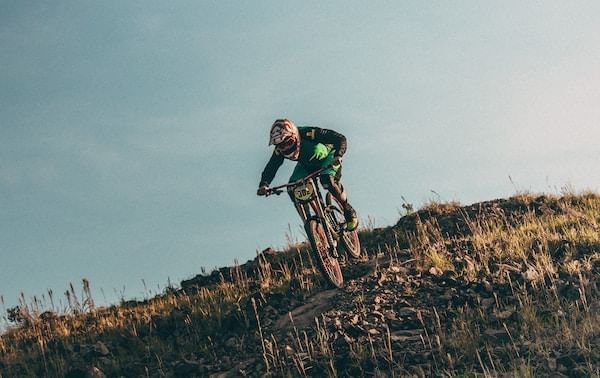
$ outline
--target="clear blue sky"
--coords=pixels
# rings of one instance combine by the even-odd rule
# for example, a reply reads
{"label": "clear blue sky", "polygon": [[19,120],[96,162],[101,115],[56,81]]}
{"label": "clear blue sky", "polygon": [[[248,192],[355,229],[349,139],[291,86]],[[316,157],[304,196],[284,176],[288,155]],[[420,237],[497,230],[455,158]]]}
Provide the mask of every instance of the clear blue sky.
{"label": "clear blue sky", "polygon": [[[203,267],[230,265],[236,257],[242,262],[254,257],[257,249],[284,245],[288,224],[299,238],[299,221],[287,198],[264,199],[255,196],[259,176],[271,152],[267,145],[269,125],[284,115],[300,123],[335,129],[349,137],[344,180],[351,200],[363,218],[373,216],[380,227],[396,222],[403,197],[416,206],[430,199],[456,200],[465,204],[512,195],[517,190],[556,192],[563,186],[597,191],[600,186],[600,30],[598,1],[430,1],[56,1],[0,0],[0,293],[7,305],[14,305],[21,290],[29,298],[51,289],[61,294],[72,281],[78,288],[83,277],[89,278],[98,303],[100,287],[112,301],[115,289],[129,298],[144,296],[143,278],[150,289],[193,276]],[[284,183],[294,165],[285,163],[275,181]]]}

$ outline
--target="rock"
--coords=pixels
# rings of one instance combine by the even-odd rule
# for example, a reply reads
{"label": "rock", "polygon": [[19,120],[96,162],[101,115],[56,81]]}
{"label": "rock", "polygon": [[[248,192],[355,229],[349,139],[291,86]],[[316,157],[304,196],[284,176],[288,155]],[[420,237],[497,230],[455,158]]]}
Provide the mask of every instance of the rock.
{"label": "rock", "polygon": [[76,367],[71,368],[64,376],[66,378],[105,378],[105,375],[102,370],[94,366],[88,368]]}
{"label": "rock", "polygon": [[424,330],[422,329],[411,329],[409,330],[400,330],[392,332],[391,332],[390,336],[392,340],[401,341],[420,341],[421,339],[423,333],[424,335]]}
{"label": "rock", "polygon": [[417,312],[417,310],[415,308],[411,307],[405,307],[403,308],[402,308],[398,311],[398,315],[402,317],[406,317],[415,315]]}
{"label": "rock", "polygon": [[533,267],[529,267],[523,274],[523,278],[528,281],[533,281],[538,278],[539,274],[537,272]]}
{"label": "rock", "polygon": [[420,378],[422,378],[426,377],[426,374],[424,369],[419,365],[413,365],[415,366],[410,366],[410,369],[411,373]]}
{"label": "rock", "polygon": [[457,290],[455,288],[451,288],[445,291],[445,293],[439,298],[448,301],[457,295],[456,294]]}
{"label": "rock", "polygon": [[117,363],[113,360],[107,357],[99,357],[97,361],[102,369],[107,370],[115,369],[117,365]]}
{"label": "rock", "polygon": [[105,376],[105,374],[103,372],[103,371],[96,367],[91,367],[86,373],[86,378],[104,378]]}
{"label": "rock", "polygon": [[175,375],[179,377],[187,377],[196,374],[204,372],[203,366],[200,362],[196,361],[192,361],[184,359],[183,361],[179,361],[175,363],[174,369]]}
{"label": "rock", "polygon": [[484,331],[484,335],[494,340],[503,341],[509,341],[510,339],[509,335],[505,332],[507,331],[503,329],[488,329]]}
{"label": "rock", "polygon": [[237,341],[236,337],[231,337],[225,342],[225,346],[231,349],[232,348],[233,348],[237,345]]}
{"label": "rock", "polygon": [[234,372],[221,372],[217,373],[213,373],[208,376],[210,378],[231,378],[236,377],[236,373]]}
{"label": "rock", "polygon": [[342,322],[339,317],[336,317],[334,321],[335,328],[338,329],[342,329],[343,327]]}
{"label": "rock", "polygon": [[495,299],[493,298],[485,298],[481,300],[481,306],[485,309],[487,309],[494,306],[495,302]]}
{"label": "rock", "polygon": [[371,314],[376,316],[380,319],[382,320],[380,321],[385,321],[385,317],[384,314],[379,311],[375,310],[376,311],[372,311]]}
{"label": "rock", "polygon": [[558,364],[557,370],[562,373],[568,373],[569,371],[569,369],[565,366],[561,364]]}
{"label": "rock", "polygon": [[410,336],[396,334],[392,334],[391,333],[390,338],[392,342],[400,343],[413,342],[421,342],[421,336],[414,336],[416,335]]}
{"label": "rock", "polygon": [[403,267],[397,266],[392,266],[388,269],[392,272],[396,273],[407,274],[409,270]]}
{"label": "rock", "polygon": [[94,352],[101,356],[106,356],[110,354],[110,352],[108,348],[107,348],[105,344],[99,341],[94,346]]}
{"label": "rock", "polygon": [[267,255],[275,255],[279,253],[281,253],[271,247],[268,247],[262,251],[262,254]]}
{"label": "rock", "polygon": [[345,332],[349,335],[353,337],[357,337],[362,335],[366,335],[368,332],[362,327],[358,325],[349,325],[345,328]]}
{"label": "rock", "polygon": [[103,342],[99,341],[93,345],[84,345],[81,347],[81,351],[84,356],[88,361],[95,358],[100,357],[104,357],[110,355],[110,351]]}
{"label": "rock", "polygon": [[490,282],[484,279],[482,282],[482,283],[484,290],[488,292],[488,293],[492,293],[493,291],[492,284],[491,286]]}

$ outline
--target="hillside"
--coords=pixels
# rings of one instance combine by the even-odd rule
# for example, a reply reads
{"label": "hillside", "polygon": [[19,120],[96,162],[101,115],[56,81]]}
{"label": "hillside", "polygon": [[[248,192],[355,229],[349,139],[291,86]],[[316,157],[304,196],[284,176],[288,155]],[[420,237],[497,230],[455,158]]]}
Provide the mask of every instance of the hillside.
{"label": "hillside", "polygon": [[223,377],[246,376],[478,376],[599,376],[600,368],[600,195],[593,193],[558,196],[525,195],[464,206],[454,203],[432,203],[416,212],[405,215],[393,226],[360,232],[365,260],[347,262],[344,271],[348,284],[342,289],[330,290],[315,269],[305,245],[290,246],[289,251],[265,251],[248,263],[200,275],[148,301],[132,301],[108,308],[96,308],[89,294],[80,299],[70,293],[68,314],[40,313],[26,307],[8,310],[16,326],[0,338],[0,376],[66,376],[70,377],[135,376],[206,376]]}

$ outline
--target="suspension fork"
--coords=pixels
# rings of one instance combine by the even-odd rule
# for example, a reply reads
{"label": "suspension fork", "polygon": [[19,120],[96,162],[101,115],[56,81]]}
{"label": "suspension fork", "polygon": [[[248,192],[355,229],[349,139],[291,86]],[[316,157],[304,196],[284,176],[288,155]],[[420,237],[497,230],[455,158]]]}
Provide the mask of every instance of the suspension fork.
{"label": "suspension fork", "polygon": [[307,205],[295,202],[294,203],[295,207],[301,218],[302,218],[303,222],[306,222],[310,217],[310,212]]}
{"label": "suspension fork", "polygon": [[313,200],[310,203],[317,216],[322,223],[330,248],[330,253],[334,258],[338,258],[337,247],[337,240],[335,240],[331,229],[330,222],[325,213],[322,197],[318,186],[314,182],[313,184],[315,187],[315,192]]}
{"label": "suspension fork", "polygon": [[300,216],[303,220],[305,222],[312,217],[311,210],[312,207],[313,212],[319,219],[323,219],[323,212],[321,207],[319,206],[321,202],[319,200],[321,197],[315,182],[311,179],[310,184],[318,191],[313,194],[314,198],[310,202],[306,203],[301,203],[297,201],[294,196],[290,191],[290,197],[291,197],[296,209]]}
{"label": "suspension fork", "polygon": [[319,188],[314,180],[312,180],[311,184],[314,188],[315,192],[312,199],[309,203],[300,203],[296,201],[293,195],[291,195],[296,209],[305,224],[309,219],[313,217],[311,213],[311,207],[315,215],[314,218],[317,218],[322,224],[328,242],[330,247],[330,253],[333,257],[338,258],[337,247],[337,240],[335,240],[330,227],[330,222],[326,217],[322,197]]}

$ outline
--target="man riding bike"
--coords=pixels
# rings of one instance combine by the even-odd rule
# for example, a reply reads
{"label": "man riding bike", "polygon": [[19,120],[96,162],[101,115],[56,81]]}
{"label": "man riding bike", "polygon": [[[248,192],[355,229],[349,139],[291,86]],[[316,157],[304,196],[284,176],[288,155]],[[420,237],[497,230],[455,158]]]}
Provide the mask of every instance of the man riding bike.
{"label": "man riding bike", "polygon": [[342,157],[345,153],[347,144],[345,136],[332,130],[315,127],[296,127],[294,123],[287,119],[277,119],[271,127],[269,145],[275,145],[273,153],[262,174],[257,195],[265,195],[268,191],[269,185],[285,158],[298,162],[288,182],[294,182],[322,168],[327,168],[320,174],[320,181],[323,186],[336,198],[343,208],[346,221],[346,230],[353,231],[358,227],[358,219],[355,211],[348,201],[346,192],[340,182]]}

